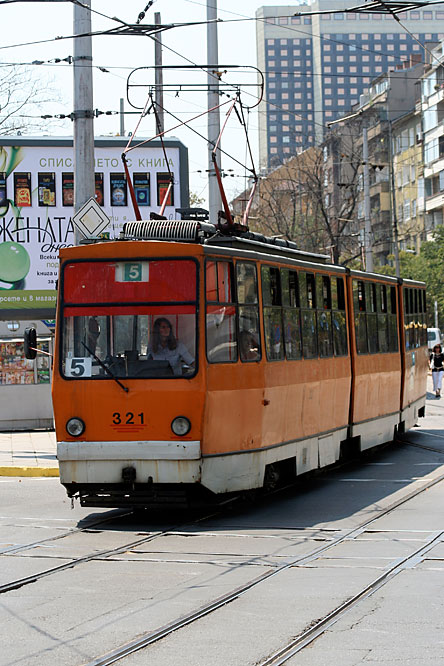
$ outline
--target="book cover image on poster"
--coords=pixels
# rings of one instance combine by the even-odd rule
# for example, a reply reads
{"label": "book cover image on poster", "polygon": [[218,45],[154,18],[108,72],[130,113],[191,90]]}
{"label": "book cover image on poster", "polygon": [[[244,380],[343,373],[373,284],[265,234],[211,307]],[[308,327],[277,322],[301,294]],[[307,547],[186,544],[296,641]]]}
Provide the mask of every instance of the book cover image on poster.
{"label": "book cover image on poster", "polygon": [[38,173],[38,205],[41,207],[54,207],[56,204],[56,196],[55,177],[55,173]]}
{"label": "book cover image on poster", "polygon": [[124,173],[111,173],[110,176],[111,204],[111,206],[116,206],[127,207],[127,185]]}
{"label": "book cover image on poster", "polygon": [[135,189],[136,200],[139,206],[150,206],[150,173],[134,173],[133,175],[134,191]]}
{"label": "book cover image on poster", "polygon": [[15,206],[20,207],[29,207],[32,205],[31,200],[31,173],[14,173],[14,202]]}
{"label": "book cover image on poster", "polygon": [[[158,206],[162,205],[166,192],[170,183],[170,173],[157,173],[157,192]],[[166,204],[168,206],[174,206],[174,185],[170,191]]]}
{"label": "book cover image on poster", "polygon": [[70,172],[63,172],[62,175],[62,202],[63,206],[74,206],[74,174]]}
{"label": "book cover image on poster", "polygon": [[6,172],[0,172],[0,207],[6,207],[8,204],[7,196],[6,181]]}
{"label": "book cover image on poster", "polygon": [[103,173],[95,173],[95,197],[96,201],[100,206],[104,206],[104,178]]}

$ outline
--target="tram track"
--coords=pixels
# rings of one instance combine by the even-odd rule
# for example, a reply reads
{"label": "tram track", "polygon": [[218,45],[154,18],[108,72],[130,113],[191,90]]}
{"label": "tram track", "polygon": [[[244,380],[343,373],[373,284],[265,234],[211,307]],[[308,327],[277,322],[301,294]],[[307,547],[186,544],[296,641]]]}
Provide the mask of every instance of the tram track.
{"label": "tram track", "polygon": [[[418,448],[429,451],[442,454],[444,455],[444,448],[440,449],[419,443],[410,441],[407,437],[399,440],[400,442],[416,448]],[[435,438],[444,439],[444,436],[436,433],[431,433],[424,430],[418,431],[418,434]]]}
{"label": "tram track", "polygon": [[[240,498],[234,497],[218,506],[221,511],[200,517],[191,523],[187,522],[152,533],[114,548],[99,550],[31,575],[0,585],[0,594],[15,590],[49,576],[95,560],[101,560],[124,553],[179,529],[185,525],[195,524],[204,521],[222,513],[227,507],[231,507]],[[79,528],[74,528],[48,538],[7,548],[0,551],[0,556],[7,557],[81,533],[87,533],[102,525],[123,517],[132,515],[133,511],[126,511],[99,519]],[[280,567],[276,570],[267,573],[252,581],[252,585],[247,584],[245,592],[251,587],[288,568],[317,558],[326,550],[339,544],[343,540],[353,538],[354,530],[352,532],[332,540],[327,545],[315,550],[310,554]],[[401,504],[443,480],[444,474],[399,500]],[[401,442],[422,449],[440,453],[444,452],[439,450],[403,439]],[[295,485],[293,484],[267,493],[265,499],[278,493],[282,493]],[[237,590],[232,594],[228,592],[227,599],[222,603],[228,603],[242,594],[242,590]],[[371,522],[400,505],[396,503],[370,521]],[[361,531],[366,528],[368,522],[355,529]],[[344,465],[340,464],[336,469]]]}
{"label": "tram track", "polygon": [[[238,599],[252,589],[270,579],[295,566],[303,566],[321,557],[324,553],[345,541],[352,540],[363,533],[366,528],[378,520],[432,487],[444,481],[444,473],[431,479],[420,488],[415,489],[403,497],[397,500],[371,518],[364,521],[359,525],[333,538],[328,543],[313,549],[310,553],[293,558],[284,564],[280,565],[269,571],[265,572],[227,593],[188,613],[181,616],[162,626],[120,646],[109,652],[88,662],[83,663],[82,666],[108,666],[152,644],[193,623]],[[443,538],[444,531],[435,535],[425,544],[406,557],[401,560],[397,559],[388,570],[356,595],[340,606],[304,633],[306,642],[312,636],[310,643],[315,637],[315,629],[326,631],[329,622],[333,623],[340,613],[344,613],[352,605],[372,593],[400,571],[402,567],[406,567],[414,558],[418,558]],[[275,659],[282,658],[291,650],[302,649],[296,641],[303,640],[301,636],[271,657]],[[269,663],[265,662],[259,666],[265,666]],[[289,659],[292,654],[284,659]],[[275,663],[270,661],[270,666]]]}
{"label": "tram track", "polygon": [[[168,534],[173,530],[190,524],[188,521],[174,527],[170,527],[164,530],[157,531],[142,538],[112,549],[105,549],[101,551],[96,551],[87,555],[27,577],[15,580],[0,586],[0,594],[13,590],[37,581],[41,578],[63,571],[96,559],[104,559],[121,553]],[[87,533],[102,525],[127,516],[133,515],[133,511],[125,511],[93,521],[82,527],[71,529],[56,535],[24,544],[13,546],[0,550],[0,556],[10,556],[56,541],[81,533]],[[402,499],[401,503],[408,500],[412,497],[444,479],[444,474],[435,480]],[[439,450],[403,439],[401,442],[410,446],[444,454],[444,451]],[[278,493],[282,493],[295,485],[291,484],[266,493],[265,499]],[[236,497],[220,504],[220,509],[224,510],[227,506],[231,507],[240,498]],[[220,514],[212,512],[211,514],[198,518],[192,524],[201,522]],[[336,545],[340,541],[333,541],[328,547]],[[342,467],[344,463],[336,465],[335,469]],[[393,510],[389,507],[387,511]]]}
{"label": "tram track", "polygon": [[[117,547],[93,552],[65,563],[52,567],[40,572],[0,585],[0,595],[20,588],[49,576],[95,560],[102,560],[128,551],[139,546],[150,542],[158,538],[166,535],[186,525],[197,524],[221,514],[217,512],[212,511],[212,513],[198,518],[194,521],[187,521],[181,524],[174,526],[170,526],[163,530],[156,531],[139,539],[134,540]],[[24,545],[13,551],[8,551],[2,555],[7,557],[23,550],[30,549],[36,547],[45,542],[63,538],[63,535],[57,535],[53,537],[31,544]],[[87,527],[67,532],[64,536],[67,537],[74,534],[91,530],[92,526],[90,523]],[[226,501],[222,506],[223,510],[228,505]],[[131,515],[132,511],[118,516]],[[103,523],[108,521],[100,521],[95,525]],[[108,519],[114,520],[115,516]]]}
{"label": "tram track", "polygon": [[89,532],[100,526],[132,514],[132,511],[117,511],[112,516],[108,516],[89,523],[83,527],[75,527],[50,537],[27,543],[8,547],[0,549],[0,556],[5,555],[10,555],[29,550],[38,546],[59,540],[76,534]]}
{"label": "tram track", "polygon": [[418,562],[433,548],[444,539],[444,529],[433,536],[424,544],[409,555],[401,559],[397,558],[388,567],[386,571],[349,599],[322,618],[285,646],[264,660],[257,662],[257,666],[281,666],[328,630],[352,608],[373,594],[404,570],[413,566]]}

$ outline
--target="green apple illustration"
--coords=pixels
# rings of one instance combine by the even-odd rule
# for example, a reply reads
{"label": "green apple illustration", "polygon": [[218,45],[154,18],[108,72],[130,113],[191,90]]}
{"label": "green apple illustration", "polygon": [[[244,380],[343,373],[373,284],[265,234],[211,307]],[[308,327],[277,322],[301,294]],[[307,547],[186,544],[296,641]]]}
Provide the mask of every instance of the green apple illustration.
{"label": "green apple illustration", "polygon": [[0,244],[0,281],[11,284],[11,287],[5,287],[12,289],[20,288],[20,284],[29,272],[30,264],[30,258],[26,249],[20,244],[15,242],[7,241]]}

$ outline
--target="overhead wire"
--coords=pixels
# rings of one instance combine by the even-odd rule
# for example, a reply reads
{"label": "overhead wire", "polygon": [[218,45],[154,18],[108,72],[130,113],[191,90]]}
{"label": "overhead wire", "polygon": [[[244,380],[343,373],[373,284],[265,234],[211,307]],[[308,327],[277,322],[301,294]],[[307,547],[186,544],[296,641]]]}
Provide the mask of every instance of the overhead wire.
{"label": "overhead wire", "polygon": [[[321,39],[325,39],[329,41],[340,41],[329,38],[327,38],[322,35],[314,35],[305,31],[286,26],[282,26],[284,29],[297,32],[301,32],[308,35],[317,37]],[[164,48],[168,49],[180,57],[186,60],[191,64],[196,65],[193,61],[189,59],[185,56],[183,54],[179,53],[167,45],[163,44]],[[93,11],[111,20],[117,20],[120,24],[129,25],[122,20],[115,17],[111,17],[100,12]],[[364,51],[368,51],[380,55],[386,55],[387,57],[396,57],[391,54],[388,56],[388,54],[383,54],[379,51],[373,51],[369,49],[362,47],[357,47]],[[189,25],[204,24],[209,22],[193,22],[195,23],[180,24],[176,24],[170,27],[179,27],[185,25]],[[305,117],[304,115],[293,112],[288,109],[280,109],[283,111],[289,112],[299,118],[304,119]],[[256,17],[252,18],[241,15],[243,17],[238,20],[253,20],[257,21],[262,19]],[[71,2],[85,7],[84,3],[80,2],[80,0],[68,0]],[[326,129],[326,124],[315,121],[313,123]],[[270,100],[264,100],[269,104],[279,108],[279,107]],[[361,75],[352,78],[372,78],[367,76]],[[159,41],[152,35],[148,34],[147,36],[155,41]],[[207,73],[209,71],[203,67],[201,69]],[[344,42],[339,42],[345,45],[349,45],[348,43]],[[222,19],[217,22],[228,22]],[[5,48],[12,48],[10,47],[0,47],[0,49]],[[235,12],[229,12],[229,13],[237,15]],[[195,2],[192,4],[203,4]],[[192,0],[187,0],[188,2],[192,2]],[[273,73],[277,73],[275,69]],[[51,40],[44,40],[47,41],[53,41]],[[65,38],[71,38],[70,36]],[[60,37],[55,39],[61,39]],[[336,76],[340,76],[338,73]],[[345,76],[342,78],[346,78]]]}
{"label": "overhead wire", "polygon": [[[309,32],[300,28],[292,26],[276,24],[276,27],[281,28],[282,30],[299,33],[309,37],[314,37],[329,42],[350,46],[350,42],[348,40],[347,42],[320,34],[316,34],[311,31]],[[240,20],[253,21],[267,23],[267,18],[293,18],[295,14],[287,15],[281,15],[278,17],[249,17],[242,14],[221,8],[217,11],[220,11],[242,17]],[[376,55],[384,55],[395,58],[400,62],[402,62],[402,56],[398,57],[392,53],[374,50],[366,47],[353,44],[356,50],[375,54]],[[188,3],[206,7],[206,3],[201,2],[197,2],[197,0],[184,0]],[[332,10],[328,13],[340,13],[344,10],[337,9],[339,10]],[[444,4],[444,0],[440,0],[439,2],[427,4]],[[220,18],[220,23],[230,22]],[[401,27],[405,27],[401,23]]]}
{"label": "overhead wire", "polygon": [[[297,118],[304,120],[305,116],[289,109],[284,109],[280,107],[275,102],[270,100],[264,99],[264,102],[273,107],[280,110],[284,113],[295,116]],[[284,29],[293,31],[298,32],[312,36],[316,36],[321,39],[325,39],[329,41],[340,42],[338,43],[347,44],[346,42],[342,42],[330,38],[326,38],[321,35],[314,35],[305,31],[303,31],[297,28],[290,28],[287,26],[282,26]],[[195,63],[182,54],[178,52],[164,44],[163,45],[164,48],[167,48],[180,57],[186,60],[191,64],[195,65]],[[91,11],[111,20],[115,20],[121,24],[128,25],[123,21],[115,17],[111,17],[104,14],[95,10],[91,10]],[[208,22],[195,22],[193,23],[181,24],[177,24],[171,27],[181,27],[185,25],[200,25]],[[384,54],[379,51],[374,51],[370,49],[363,47],[357,47],[363,51],[367,51],[381,55],[388,55],[390,54]],[[398,22],[410,35],[414,39],[422,46],[423,46],[407,28],[398,20]],[[78,0],[69,0],[71,3],[80,5],[85,7],[84,3],[83,3]],[[259,17],[254,18],[244,17],[238,20],[262,20],[258,18]],[[326,124],[313,121],[313,124],[317,125],[321,127],[326,128]],[[356,78],[370,78],[363,75],[357,75]],[[147,34],[151,39],[156,40],[156,39],[153,35]],[[208,74],[208,70],[203,67],[200,68]],[[338,77],[342,74],[338,74],[340,73],[332,75]],[[4,2],[0,2],[0,5],[9,3]],[[232,22],[222,20],[218,22]],[[195,2],[192,4],[203,4]],[[28,44],[34,44],[38,42],[33,42]],[[46,41],[54,41],[52,40],[43,40]],[[188,0],[186,1],[190,2],[193,0]],[[236,12],[228,12],[234,14]],[[389,57],[393,57],[392,53]],[[7,47],[0,47],[1,48],[9,48]],[[349,77],[342,75],[345,78]],[[283,123],[285,121],[278,121]],[[65,38],[71,38],[70,36]],[[60,39],[59,37],[54,39]],[[438,3],[432,3],[435,4],[440,4]]]}

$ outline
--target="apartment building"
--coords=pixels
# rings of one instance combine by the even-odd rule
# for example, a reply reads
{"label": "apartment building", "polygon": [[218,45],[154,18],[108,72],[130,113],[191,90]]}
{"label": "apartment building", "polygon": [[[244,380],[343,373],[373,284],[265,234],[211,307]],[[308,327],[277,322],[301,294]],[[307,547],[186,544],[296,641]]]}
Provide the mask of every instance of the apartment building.
{"label": "apartment building", "polygon": [[420,104],[417,104],[413,110],[392,123],[392,155],[393,165],[394,221],[397,225],[399,250],[419,252],[421,241],[426,239],[424,213],[424,178],[423,145],[421,127],[421,113]]}
{"label": "apartment building", "polygon": [[257,66],[265,75],[265,98],[259,106],[259,159],[261,169],[267,169],[281,163],[290,156],[322,141],[329,122],[345,114],[360,99],[360,95],[368,89],[373,79],[406,61],[413,55],[423,60],[423,51],[420,43],[437,42],[444,37],[444,7],[423,8],[397,14],[408,30],[407,32],[390,14],[344,12],[351,4],[345,0],[314,0],[309,4],[270,7],[265,5],[257,10]]}
{"label": "apartment building", "polygon": [[424,75],[422,86],[421,106],[423,121],[424,161],[425,197],[425,228],[427,240],[431,240],[433,230],[439,225],[443,225],[444,217],[444,118],[444,44],[440,44],[432,52],[432,63]]}

